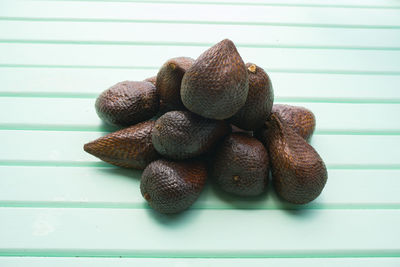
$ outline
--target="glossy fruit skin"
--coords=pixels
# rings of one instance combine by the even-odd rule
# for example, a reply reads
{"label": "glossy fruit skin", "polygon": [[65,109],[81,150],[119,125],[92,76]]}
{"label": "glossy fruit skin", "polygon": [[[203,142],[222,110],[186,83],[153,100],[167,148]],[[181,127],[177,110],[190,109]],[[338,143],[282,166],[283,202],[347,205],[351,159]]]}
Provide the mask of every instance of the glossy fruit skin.
{"label": "glossy fruit skin", "polygon": [[197,114],[207,118],[223,120],[232,116],[245,104],[248,92],[248,75],[244,63],[232,41],[225,39],[207,50],[196,59],[192,66],[188,69],[183,77],[181,87],[181,95],[182,101],[187,109]]}
{"label": "glossy fruit skin", "polygon": [[217,147],[216,153],[213,161],[211,164],[211,175],[217,182],[221,189],[229,193],[240,196],[254,196],[259,195],[265,192],[268,184],[269,166],[269,159],[267,151],[261,142],[256,139],[245,134],[233,133],[225,138],[222,144]]}
{"label": "glossy fruit skin", "polygon": [[153,121],[147,121],[106,135],[84,145],[84,150],[88,153],[99,158],[104,161],[117,166],[138,169],[143,169],[151,162],[159,158],[160,156],[153,147],[151,140],[151,135],[155,122]]}
{"label": "glossy fruit skin", "polygon": [[303,107],[297,106],[288,105],[280,104],[275,104],[272,108],[272,112],[276,114],[282,121],[290,127],[297,133],[305,139],[308,140],[312,135],[315,129],[316,123],[315,117],[313,113],[309,110]]}
{"label": "glossy fruit skin", "polygon": [[188,161],[182,161],[176,162],[163,159],[160,159],[149,164],[143,172],[141,180],[140,188],[142,196],[147,200],[149,205],[155,210],[161,213],[177,213],[187,209],[192,205],[199,196],[204,186],[207,176],[206,164],[200,161],[196,161],[192,160]]}
{"label": "glossy fruit skin", "polygon": [[231,123],[245,130],[256,130],[262,127],[266,118],[270,117],[272,106],[273,106],[274,96],[272,84],[270,79],[266,72],[260,67],[252,63],[247,63],[246,68],[248,72],[249,80],[249,90],[245,105],[230,119]]}
{"label": "glossy fruit skin", "polygon": [[326,183],[328,174],[324,162],[314,148],[306,142],[306,140],[299,135],[288,126],[281,121],[277,115],[272,114],[268,126],[268,130],[263,138],[268,150],[270,157],[273,184],[278,195],[285,200],[294,204],[305,204],[311,202],[320,195]]}
{"label": "glossy fruit skin", "polygon": [[156,122],[152,135],[152,141],[155,148],[161,155],[171,159],[186,159],[195,157],[209,151],[219,140],[230,132],[230,128],[227,122],[223,121],[207,119],[197,115],[188,111],[170,111],[161,116]]}
{"label": "glossy fruit skin", "polygon": [[188,57],[177,57],[169,60],[161,67],[157,75],[156,86],[159,94],[160,102],[160,109],[164,111],[175,110],[182,110],[186,109],[183,104],[181,98],[180,92],[182,79],[187,69],[191,67],[195,59]]}
{"label": "glossy fruit skin", "polygon": [[151,83],[152,83],[155,87],[156,85],[157,76],[151,76],[153,77],[145,78],[147,79],[143,80]]}
{"label": "glossy fruit skin", "polygon": [[159,111],[159,101],[155,86],[152,83],[144,81],[140,82],[134,81],[123,81],[125,82],[120,82],[101,93],[97,99],[95,105],[96,111],[99,117],[105,122],[112,125],[121,126],[129,126],[152,118]]}

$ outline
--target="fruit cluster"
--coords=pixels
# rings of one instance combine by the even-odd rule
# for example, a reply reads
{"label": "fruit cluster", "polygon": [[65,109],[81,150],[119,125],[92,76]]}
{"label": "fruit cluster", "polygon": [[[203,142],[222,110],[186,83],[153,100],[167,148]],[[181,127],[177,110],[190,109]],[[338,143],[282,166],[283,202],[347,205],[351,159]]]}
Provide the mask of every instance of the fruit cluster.
{"label": "fruit cluster", "polygon": [[253,196],[261,194],[266,191],[271,170],[273,184],[278,195],[286,201],[296,204],[305,204],[318,197],[325,185],[327,178],[327,171],[324,163],[314,148],[306,142],[315,129],[315,118],[312,112],[304,108],[286,105],[273,104],[274,95],[270,79],[262,68],[252,63],[245,64],[232,41],[225,39],[207,50],[195,60],[187,57],[172,58],[162,66],[157,75],[140,82],[127,81],[119,83],[103,92],[97,99],[95,106],[99,117],[107,123],[128,128],[112,133],[84,145],[85,151],[107,162],[121,167],[143,169],[140,188],[143,196],[154,209],[162,213],[176,213],[184,210],[191,206],[200,194],[207,177],[213,178],[223,191],[240,196]]}

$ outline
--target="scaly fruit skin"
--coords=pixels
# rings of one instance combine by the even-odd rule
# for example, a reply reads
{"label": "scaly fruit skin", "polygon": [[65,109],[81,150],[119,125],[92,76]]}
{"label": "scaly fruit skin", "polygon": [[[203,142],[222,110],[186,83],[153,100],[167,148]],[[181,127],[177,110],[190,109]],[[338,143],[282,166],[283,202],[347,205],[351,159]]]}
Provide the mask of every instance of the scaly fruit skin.
{"label": "scaly fruit skin", "polygon": [[181,95],[182,101],[186,108],[191,111],[204,117],[214,119],[226,119],[232,116],[245,104],[248,92],[248,75],[244,63],[232,41],[225,39],[207,50],[196,59],[192,66],[188,69],[183,77],[181,87]]}
{"label": "scaly fruit skin", "polygon": [[248,130],[256,130],[262,127],[264,123],[266,118],[270,116],[273,104],[274,96],[272,84],[270,79],[266,72],[260,67],[252,63],[247,63],[246,66],[248,72],[249,78],[249,89],[247,99],[245,105],[230,119],[231,123],[243,129]]}
{"label": "scaly fruit skin", "polygon": [[169,60],[162,66],[157,75],[156,86],[159,94],[160,100],[160,109],[165,111],[174,110],[181,110],[185,109],[185,108],[182,102],[180,92],[182,79],[187,69],[191,67],[194,61],[194,59],[187,57],[177,57]]}
{"label": "scaly fruit skin", "polygon": [[305,204],[310,202],[319,196],[325,186],[327,179],[327,172],[325,164],[319,155],[312,146],[308,144],[305,140],[288,126],[283,123],[276,114],[272,114],[268,126],[268,130],[264,140],[267,145],[271,161],[272,178],[274,186],[278,195],[287,201],[294,204]]}
{"label": "scaly fruit skin", "polygon": [[147,121],[109,134],[84,145],[84,150],[89,153],[99,158],[104,161],[117,166],[138,169],[143,169],[151,162],[159,158],[159,155],[154,148],[151,141],[151,135],[155,122],[153,121]]}
{"label": "scaly fruit skin", "polygon": [[146,199],[152,208],[161,213],[178,213],[190,207],[199,196],[204,186],[207,176],[206,165],[200,161],[184,161],[176,162],[162,159],[150,163],[143,172],[140,187],[142,196]]}
{"label": "scaly fruit skin", "polygon": [[272,108],[272,112],[276,114],[282,121],[290,127],[297,133],[305,139],[308,140],[312,135],[316,126],[316,122],[314,114],[309,110],[303,107],[280,104],[275,104]]}
{"label": "scaly fruit skin", "polygon": [[222,190],[240,196],[254,196],[259,195],[265,191],[268,183],[269,167],[269,159],[268,154],[263,144],[256,139],[245,134],[234,133],[225,138],[224,142],[218,147],[215,155],[214,160],[211,164],[212,176],[218,183]]}
{"label": "scaly fruit skin", "polygon": [[147,79],[143,80],[151,83],[152,83],[155,87],[156,85],[157,76],[151,76],[153,77],[145,78]]}
{"label": "scaly fruit skin", "polygon": [[209,151],[217,141],[230,132],[230,127],[225,121],[213,120],[204,118],[188,111],[172,111],[164,114],[156,121],[152,135],[152,141],[155,148],[160,154],[168,158],[175,159],[185,159],[195,157]]}
{"label": "scaly fruit skin", "polygon": [[112,125],[123,126],[128,126],[133,125],[139,122],[147,120],[153,117],[159,111],[159,101],[155,86],[152,83],[144,81],[140,82],[132,81],[125,81],[116,84],[103,92],[97,99],[95,105],[96,111],[99,117],[104,121]]}

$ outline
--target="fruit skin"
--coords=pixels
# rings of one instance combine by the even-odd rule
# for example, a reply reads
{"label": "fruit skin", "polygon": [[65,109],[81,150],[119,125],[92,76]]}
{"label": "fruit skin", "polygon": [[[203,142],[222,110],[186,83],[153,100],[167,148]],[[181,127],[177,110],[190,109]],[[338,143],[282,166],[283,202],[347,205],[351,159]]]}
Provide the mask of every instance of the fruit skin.
{"label": "fruit skin", "polygon": [[160,102],[160,108],[165,111],[174,110],[181,110],[185,109],[185,108],[182,102],[180,92],[182,79],[187,69],[191,67],[195,59],[188,57],[177,57],[169,60],[161,67],[157,75],[156,86],[159,94]]}
{"label": "fruit skin", "polygon": [[144,81],[139,82],[135,81],[123,81],[111,87],[100,94],[96,101],[95,105],[96,111],[99,117],[108,124],[120,126],[128,126],[133,125],[139,122],[147,120],[153,117],[159,111],[159,101],[155,86],[152,83]]}
{"label": "fruit skin", "polygon": [[147,79],[143,80],[151,83],[152,83],[155,87],[156,85],[157,76],[151,76],[153,77],[145,78]]}
{"label": "fruit skin", "polygon": [[247,63],[246,68],[248,72],[249,80],[249,89],[247,99],[245,105],[230,119],[231,123],[245,130],[256,130],[262,127],[266,118],[270,117],[272,106],[273,106],[274,96],[272,84],[270,79],[266,72],[260,67],[252,63]]}
{"label": "fruit skin", "polygon": [[204,186],[207,176],[206,164],[201,161],[197,161],[193,160],[176,162],[163,159],[160,159],[149,164],[143,172],[141,180],[140,188],[142,196],[146,199],[151,207],[155,210],[161,213],[178,213],[190,207],[199,196]]}
{"label": "fruit skin", "polygon": [[225,138],[222,144],[218,146],[211,169],[212,170],[211,175],[218,183],[222,190],[240,196],[254,196],[262,194],[266,189],[268,184],[269,166],[269,157],[267,151],[261,142],[256,139],[245,134],[234,133]]}
{"label": "fruit skin", "polygon": [[155,123],[154,121],[147,121],[106,135],[84,145],[84,150],[89,153],[99,158],[104,161],[117,166],[138,169],[143,169],[151,162],[159,158],[160,156],[153,147],[151,140],[151,133]]}
{"label": "fruit skin", "polygon": [[204,118],[188,111],[170,111],[161,116],[156,122],[152,134],[152,141],[155,148],[161,155],[171,159],[185,159],[195,157],[208,151],[215,145],[217,141],[230,132],[230,128],[227,122],[223,121],[213,120]]}
{"label": "fruit skin", "polygon": [[315,129],[316,123],[315,117],[313,113],[309,110],[303,107],[297,106],[288,105],[280,104],[275,104],[272,108],[272,112],[274,113],[283,121],[297,133],[305,139],[308,140],[312,135]]}
{"label": "fruit skin", "polygon": [[306,142],[306,140],[299,135],[288,126],[283,123],[276,114],[272,114],[269,122],[264,141],[269,151],[272,175],[272,180],[276,191],[279,196],[289,202],[295,204],[305,204],[310,202],[319,196],[325,186],[327,179],[327,169],[322,159],[313,147]]}
{"label": "fruit skin", "polygon": [[199,56],[190,68],[188,69],[183,77],[181,87],[181,95],[182,101],[187,109],[197,114],[207,118],[223,120],[232,116],[245,104],[248,92],[248,75],[244,63],[232,41],[225,39],[207,50]]}

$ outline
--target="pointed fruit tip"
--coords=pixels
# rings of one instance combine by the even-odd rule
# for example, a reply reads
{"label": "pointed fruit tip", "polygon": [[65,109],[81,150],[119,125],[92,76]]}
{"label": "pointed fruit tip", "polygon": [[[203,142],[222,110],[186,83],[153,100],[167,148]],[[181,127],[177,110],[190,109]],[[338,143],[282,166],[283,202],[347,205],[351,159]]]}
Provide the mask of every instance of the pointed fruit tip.
{"label": "pointed fruit tip", "polygon": [[220,47],[233,48],[237,49],[236,48],[236,47],[234,43],[229,39],[225,39],[221,41],[214,46]]}
{"label": "pointed fruit tip", "polygon": [[226,38],[227,39],[223,39],[220,43],[233,43],[230,39]]}
{"label": "pointed fruit tip", "polygon": [[93,149],[92,142],[91,142],[84,144],[83,148],[85,152],[86,152],[93,155]]}

